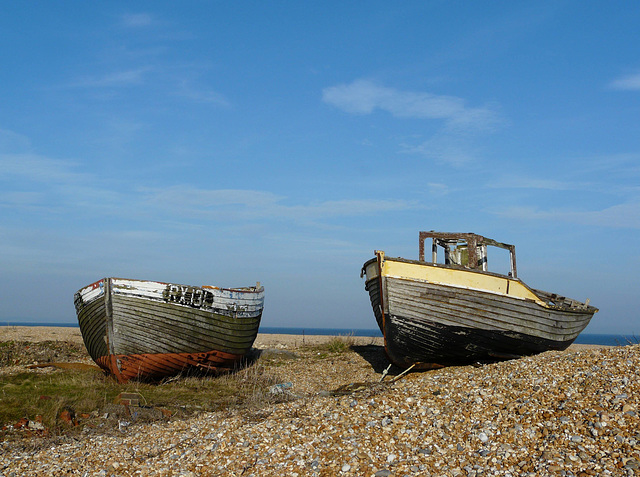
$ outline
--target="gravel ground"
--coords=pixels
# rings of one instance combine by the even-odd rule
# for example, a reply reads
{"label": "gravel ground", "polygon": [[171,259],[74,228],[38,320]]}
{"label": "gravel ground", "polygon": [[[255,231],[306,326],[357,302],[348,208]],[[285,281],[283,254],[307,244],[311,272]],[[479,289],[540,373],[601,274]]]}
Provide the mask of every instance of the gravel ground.
{"label": "gravel ground", "polygon": [[262,408],[202,413],[187,419],[147,423],[122,423],[110,433],[91,433],[28,451],[9,442],[0,443],[0,476],[65,475],[96,476],[271,476],[418,476],[553,475],[572,476],[640,474],[640,421],[638,416],[640,393],[640,345],[617,347],[575,347],[565,352],[550,352],[531,357],[479,366],[454,367],[399,376],[395,369],[380,383],[386,363],[380,345],[370,338],[356,343],[353,351],[311,360],[314,348],[300,346],[300,336],[297,341],[263,343],[263,358],[278,356],[276,373],[292,383],[283,392],[291,393],[291,401]]}

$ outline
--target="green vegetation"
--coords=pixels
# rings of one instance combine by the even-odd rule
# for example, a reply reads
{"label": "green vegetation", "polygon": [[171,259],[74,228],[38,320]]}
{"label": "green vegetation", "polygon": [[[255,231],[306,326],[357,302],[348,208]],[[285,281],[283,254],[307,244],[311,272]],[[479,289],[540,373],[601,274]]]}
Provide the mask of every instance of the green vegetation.
{"label": "green vegetation", "polygon": [[78,360],[87,357],[87,353],[83,345],[58,341],[47,341],[36,343],[21,341],[7,341],[5,342],[0,342],[0,367],[15,365],[31,364],[37,362],[43,363],[48,362]]}
{"label": "green vegetation", "polygon": [[[106,416],[114,420],[108,428],[117,428],[119,420],[156,420],[184,417],[198,411],[214,411],[232,408],[242,408],[250,415],[270,404],[291,399],[289,393],[271,393],[270,388],[275,384],[291,381],[291,377],[281,378],[276,374],[283,364],[299,358],[299,354],[286,350],[270,350],[233,373],[217,376],[177,376],[155,384],[134,382],[119,384],[96,367],[58,369],[48,368],[26,371],[21,367],[8,372],[12,366],[39,363],[69,363],[89,360],[83,345],[55,341],[35,343],[18,341],[0,342],[0,368],[4,368],[0,378],[0,439],[30,435],[57,436],[102,427]],[[323,359],[351,352],[355,342],[353,336],[337,336],[322,344],[305,346],[298,350],[307,359]],[[131,409],[121,404],[119,398],[122,393],[135,393],[139,398],[139,407],[135,407],[135,415],[131,415]],[[15,432],[10,429],[21,426],[29,432]]]}
{"label": "green vegetation", "polygon": [[349,335],[339,336],[331,338],[330,340],[322,344],[309,346],[310,349],[318,352],[320,357],[325,357],[329,354],[343,354],[351,351],[355,343],[353,336]]}
{"label": "green vegetation", "polygon": [[[163,419],[188,415],[196,411],[212,411],[234,407],[242,407],[255,412],[261,407],[288,397],[270,393],[269,388],[280,381],[258,362],[248,364],[236,372],[219,376],[177,376],[156,384],[133,382],[119,385],[112,377],[104,375],[99,369],[48,369],[44,371],[0,374],[0,439],[17,434],[9,431],[8,426],[15,426],[21,422],[42,423],[29,430],[48,436],[77,432],[87,426],[92,427],[98,426],[105,414],[131,419],[125,406],[117,404],[120,393],[135,393],[139,395],[140,407],[134,418]],[[71,361],[68,357],[76,357],[79,348],[75,345],[58,342],[33,343],[15,342],[1,342],[0,347],[0,366],[34,363],[34,356],[53,358],[58,361]],[[86,358],[86,351],[82,350],[81,358]]]}
{"label": "green vegetation", "polygon": [[21,419],[26,419],[30,421],[41,421],[46,428],[57,432],[61,423],[57,420],[63,409],[71,410],[73,414],[89,413],[100,408],[106,401],[111,402],[119,392],[114,381],[106,380],[100,371],[85,371],[65,370],[44,374],[30,373],[26,372],[7,376],[0,376],[0,423],[4,426],[9,424],[13,425]]}

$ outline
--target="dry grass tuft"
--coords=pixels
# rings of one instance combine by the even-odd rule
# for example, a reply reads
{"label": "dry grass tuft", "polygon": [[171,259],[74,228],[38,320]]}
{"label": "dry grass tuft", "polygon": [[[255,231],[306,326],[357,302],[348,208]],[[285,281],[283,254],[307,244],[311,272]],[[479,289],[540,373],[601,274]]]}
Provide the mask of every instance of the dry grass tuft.
{"label": "dry grass tuft", "polygon": [[352,335],[343,335],[339,336],[333,337],[331,339],[324,343],[317,345],[310,345],[309,348],[320,353],[342,354],[351,351],[352,347],[356,345],[356,341]]}
{"label": "dry grass tuft", "polygon": [[[271,386],[283,381],[258,361],[248,362],[234,372],[218,376],[176,376],[157,384],[134,382],[119,385],[112,377],[104,375],[99,369],[82,370],[72,369],[51,369],[25,372],[21,367],[16,373],[0,373],[0,439],[21,435],[13,430],[22,425],[22,430],[29,429],[24,435],[59,436],[77,432],[86,427],[92,428],[99,427],[104,414],[127,415],[131,411],[118,403],[118,396],[122,393],[137,393],[140,397],[140,408],[133,418],[146,420],[184,417],[199,411],[213,411],[241,407],[255,413],[269,404],[290,399],[289,395],[270,392]],[[0,342],[0,367],[54,361],[58,362],[87,358],[86,351],[80,353],[76,346],[59,342],[28,343]]]}
{"label": "dry grass tuft", "polygon": [[42,363],[46,363],[58,361],[63,361],[76,360],[88,357],[84,346],[74,343],[58,341],[46,341],[35,343],[24,341],[13,341],[8,341],[0,342],[0,367],[19,365],[31,364],[35,362]]}

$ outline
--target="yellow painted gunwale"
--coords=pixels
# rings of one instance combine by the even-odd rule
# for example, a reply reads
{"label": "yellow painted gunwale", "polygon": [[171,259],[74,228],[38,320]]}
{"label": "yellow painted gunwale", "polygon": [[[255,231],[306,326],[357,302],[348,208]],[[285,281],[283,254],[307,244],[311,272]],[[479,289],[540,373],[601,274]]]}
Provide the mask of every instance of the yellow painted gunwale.
{"label": "yellow painted gunwale", "polygon": [[[542,300],[526,285],[518,279],[490,273],[440,266],[436,264],[386,257],[383,252],[379,252],[381,256],[381,272],[383,277],[392,277],[401,279],[414,280],[441,285],[468,289],[506,296],[517,299],[532,301],[546,308],[551,308],[548,304]],[[369,262],[365,265],[368,278],[372,278],[378,275],[376,267],[369,267]]]}

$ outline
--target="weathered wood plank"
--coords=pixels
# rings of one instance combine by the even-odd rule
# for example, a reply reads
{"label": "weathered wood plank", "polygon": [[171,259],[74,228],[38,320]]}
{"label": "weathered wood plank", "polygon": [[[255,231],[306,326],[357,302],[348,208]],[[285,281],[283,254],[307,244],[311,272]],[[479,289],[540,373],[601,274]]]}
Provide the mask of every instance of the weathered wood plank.
{"label": "weathered wood plank", "polygon": [[[103,369],[114,374],[121,380],[152,377],[159,378],[168,373],[180,372],[190,367],[219,368],[231,368],[251,347],[257,334],[264,304],[264,289],[260,287],[229,289],[210,287],[197,287],[117,278],[99,281],[80,290],[74,300],[83,338],[91,356]],[[107,339],[111,348],[106,346]]]}
{"label": "weathered wood plank", "polygon": [[[385,348],[392,362],[403,367],[419,362],[424,365],[465,363],[475,359],[533,354],[552,349],[566,349],[587,325],[597,309],[570,299],[554,299],[553,304],[547,303],[555,295],[531,289],[519,280],[482,271],[470,271],[458,266],[446,267],[449,272],[443,272],[443,267],[423,262],[385,257],[384,252],[376,252],[377,258],[366,262],[363,268],[368,276],[365,283],[377,323],[385,337]],[[429,279],[432,272],[438,277],[434,280]],[[443,279],[452,277],[451,284]],[[391,261],[401,264],[391,266]]]}
{"label": "weathered wood plank", "polygon": [[[585,327],[584,322],[591,318],[591,314],[584,312],[564,312],[543,308],[536,304],[497,295],[478,292],[472,290],[456,289],[453,298],[447,287],[419,282],[410,282],[393,278],[386,278],[389,299],[387,308],[390,313],[415,318],[428,316],[442,324],[472,326],[488,329],[497,329],[528,332],[547,339],[554,339],[554,335],[569,335],[578,333]],[[446,293],[445,300],[438,299],[438,290],[442,290]],[[424,295],[425,289],[429,292]]]}

